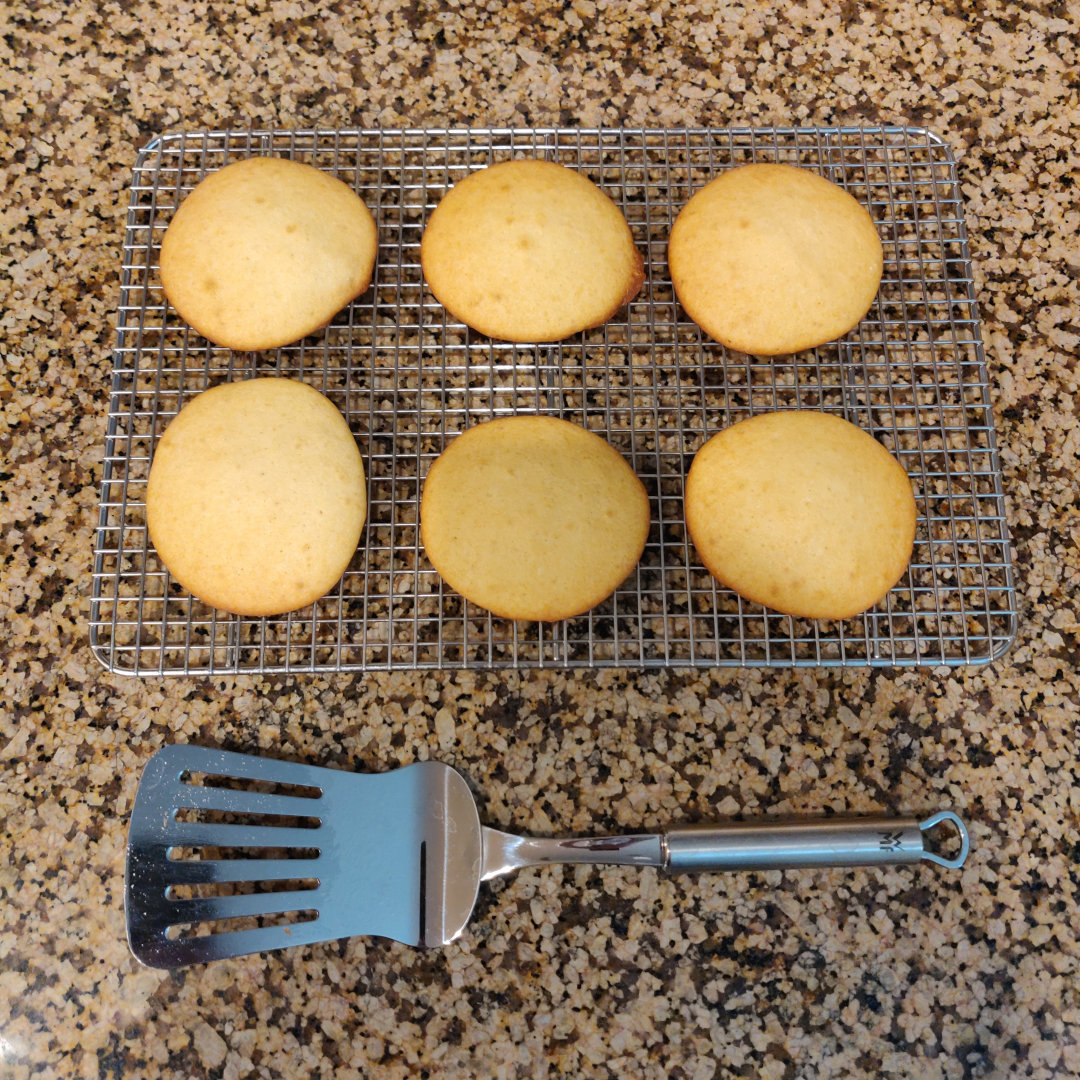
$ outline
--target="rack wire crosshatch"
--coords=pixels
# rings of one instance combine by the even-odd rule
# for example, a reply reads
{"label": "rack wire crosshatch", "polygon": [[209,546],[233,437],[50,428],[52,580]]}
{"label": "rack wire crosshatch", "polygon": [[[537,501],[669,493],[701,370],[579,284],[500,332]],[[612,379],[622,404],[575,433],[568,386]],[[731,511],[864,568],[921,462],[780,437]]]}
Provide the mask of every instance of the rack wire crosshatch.
{"label": "rack wire crosshatch", "polygon": [[[998,457],[955,161],[943,140],[925,130],[885,127],[818,129],[380,129],[184,133],[159,137],[139,152],[130,194],[91,599],[91,648],[108,670],[135,675],[438,668],[728,666],[932,666],[986,663],[1005,652],[1016,637],[1017,615]],[[267,373],[302,379],[328,395],[345,415],[363,451],[369,486],[368,522],[355,557],[336,589],[308,609],[273,618],[240,618],[207,607],[173,584],[147,540],[143,498],[154,442],[185,401],[212,384]],[[920,513],[909,572],[876,609],[835,624],[792,619],[746,602],[717,584],[697,559],[683,524],[681,489],[692,455],[712,432],[757,412],[794,408],[824,409],[846,417],[877,437],[906,466]],[[640,566],[611,598],[587,614],[558,624],[510,623],[466,603],[438,580],[419,543],[418,508],[422,478],[448,441],[469,424],[520,411],[563,416],[603,435],[625,456],[649,490],[654,521]],[[692,192],[724,168],[761,159],[815,168],[868,206],[884,243],[885,267],[880,292],[865,320],[841,340],[806,353],[764,360],[730,352],[704,337],[676,304],[665,260],[669,228]],[[164,300],[156,272],[161,237],[179,200],[210,170],[255,154],[276,154],[312,163],[354,186],[377,218],[380,242],[372,286],[319,333],[272,353],[242,354],[213,346],[180,321]],[[452,184],[472,170],[512,156],[542,156],[584,171],[623,208],[646,263],[642,294],[608,324],[554,345],[525,346],[489,340],[452,320],[424,287],[418,252],[425,218]]]}

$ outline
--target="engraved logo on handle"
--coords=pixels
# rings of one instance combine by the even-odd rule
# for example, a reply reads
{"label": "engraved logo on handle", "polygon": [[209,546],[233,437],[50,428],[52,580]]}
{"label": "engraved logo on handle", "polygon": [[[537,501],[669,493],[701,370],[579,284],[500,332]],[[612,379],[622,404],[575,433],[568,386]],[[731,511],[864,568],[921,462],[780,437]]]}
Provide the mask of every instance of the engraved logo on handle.
{"label": "engraved logo on handle", "polygon": [[890,852],[900,850],[902,833],[899,831],[892,832],[888,831],[881,831],[879,834],[881,838],[879,842],[879,846],[882,851]]}

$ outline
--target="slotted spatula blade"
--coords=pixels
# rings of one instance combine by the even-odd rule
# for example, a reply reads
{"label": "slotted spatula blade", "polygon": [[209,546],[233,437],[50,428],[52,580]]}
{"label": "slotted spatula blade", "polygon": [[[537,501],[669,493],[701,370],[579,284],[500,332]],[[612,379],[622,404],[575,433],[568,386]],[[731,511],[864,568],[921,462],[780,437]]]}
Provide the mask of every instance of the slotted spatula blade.
{"label": "slotted spatula blade", "polygon": [[[357,774],[191,746],[164,747],[148,761],[138,788],[130,822],[125,889],[129,946],[138,960],[153,967],[171,967],[361,934],[387,937],[412,945],[446,942],[462,932],[474,905],[480,879],[481,827],[473,798],[463,778],[448,766],[428,761],[377,774]],[[301,795],[280,793],[282,787],[306,789]]]}

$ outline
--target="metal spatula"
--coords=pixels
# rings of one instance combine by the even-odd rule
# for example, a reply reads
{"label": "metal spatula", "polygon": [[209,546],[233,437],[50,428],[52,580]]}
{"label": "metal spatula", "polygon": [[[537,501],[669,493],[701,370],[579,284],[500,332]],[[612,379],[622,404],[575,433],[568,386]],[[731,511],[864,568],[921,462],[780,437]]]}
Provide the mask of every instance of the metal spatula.
{"label": "metal spatula", "polygon": [[[154,755],[144,769],[131,816],[126,871],[126,909],[129,944],[136,958],[147,965],[166,968],[360,934],[388,937],[410,945],[433,946],[448,943],[462,932],[473,910],[481,882],[533,864],[581,862],[654,866],[669,870],[754,870],[932,861],[944,867],[961,867],[970,848],[966,828],[954,813],[944,810],[924,819],[879,817],[677,827],[659,833],[574,839],[544,839],[513,836],[481,825],[473,795],[461,775],[443,763],[423,762],[379,774],[358,774],[191,746],[168,746]],[[962,845],[951,859],[923,848],[923,833],[944,821],[956,827]]]}

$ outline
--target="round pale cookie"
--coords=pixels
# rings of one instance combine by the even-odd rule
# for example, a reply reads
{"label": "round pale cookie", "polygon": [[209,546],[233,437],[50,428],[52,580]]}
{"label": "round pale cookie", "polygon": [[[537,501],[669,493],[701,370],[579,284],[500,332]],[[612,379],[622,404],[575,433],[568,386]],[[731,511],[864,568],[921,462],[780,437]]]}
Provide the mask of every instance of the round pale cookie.
{"label": "round pale cookie", "polygon": [[911,484],[903,467],[880,443],[856,426],[836,416],[813,411],[766,413],[737,423],[712,437],[696,454],[685,484],[685,519],[696,550],[713,577],[745,598],[794,617],[846,619],[873,606],[901,579],[911,557],[917,512]]}
{"label": "round pale cookie", "polygon": [[868,210],[846,191],[814,172],[789,165],[761,163],[731,168],[700,189],[680,211],[669,237],[669,266],[676,295],[687,313],[710,337],[738,352],[768,356],[805,350],[839,338],[859,323],[871,306],[882,278],[882,245]]}
{"label": "round pale cookie", "polygon": [[311,387],[285,378],[261,378],[219,385],[200,394],[181,409],[162,435],[153,454],[146,501],[149,536],[163,563],[182,586],[209,605],[241,615],[274,615],[304,607],[328,592],[340,578],[356,550],[366,515],[365,475],[360,452],[345,419],[331,401]]}
{"label": "round pale cookie", "polygon": [[347,184],[310,165],[275,157],[256,157],[238,161],[208,175],[184,198],[163,236],[160,259],[161,281],[167,298],[183,319],[213,343],[239,350],[269,349],[292,343],[326,325],[332,317],[369,286],[377,247],[376,225],[365,203]]}
{"label": "round pale cookie", "polygon": [[644,549],[650,525],[649,501],[643,485],[622,456],[603,438],[572,423],[551,417],[519,416],[493,420],[471,428],[455,439],[432,465],[424,484],[421,502],[421,536],[428,558],[445,581],[468,600],[504,618],[551,621],[582,614],[606,598],[632,571]]}
{"label": "round pale cookie", "polygon": [[556,163],[532,159],[503,162],[473,173],[456,184],[437,205],[423,233],[421,245],[422,270],[434,295],[452,316],[489,337],[518,342],[556,341],[607,321],[639,292],[644,280],[643,264],[628,223],[615,203],[584,175]]}

